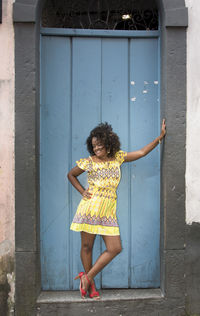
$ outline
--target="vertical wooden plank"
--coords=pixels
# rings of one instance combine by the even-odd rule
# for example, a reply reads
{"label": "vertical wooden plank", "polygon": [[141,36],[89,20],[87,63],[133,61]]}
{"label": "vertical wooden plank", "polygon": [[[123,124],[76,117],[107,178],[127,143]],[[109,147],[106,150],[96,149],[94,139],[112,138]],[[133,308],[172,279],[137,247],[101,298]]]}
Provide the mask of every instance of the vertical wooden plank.
{"label": "vertical wooden plank", "polygon": [[69,209],[68,184],[66,177],[66,172],[69,167],[69,155],[70,131],[70,70],[71,68],[70,43],[69,39],[61,37],[55,37],[43,36],[41,43],[41,89],[42,93],[41,98],[41,133],[40,137],[41,141],[40,150],[41,155],[40,160],[40,179],[41,191],[40,212],[41,216],[40,220],[41,230],[41,256],[42,278],[42,287],[44,290],[69,289],[69,272],[67,263],[69,260],[69,234],[66,227],[69,226]]}
{"label": "vertical wooden plank", "polygon": [[[89,153],[87,152],[85,143],[86,139],[89,135],[90,130],[96,126],[100,121],[101,86],[101,39],[91,38],[74,38],[73,43],[72,52],[73,56],[72,61],[73,66],[72,77],[72,164],[75,165],[75,161],[81,158],[88,157]],[[71,250],[73,270],[72,273],[73,276],[83,270],[80,258],[80,234],[76,232],[69,232],[72,236]],[[80,200],[82,196],[72,187],[72,207],[73,213],[70,220],[72,220]],[[94,248],[94,261],[99,254],[99,246],[100,242],[98,237]],[[86,173],[85,173],[79,177],[83,185],[87,188]],[[76,281],[73,284],[73,289],[78,289],[80,283]],[[99,277],[98,275],[97,285],[99,288]]]}
{"label": "vertical wooden plank", "polygon": [[[112,124],[113,130],[119,135],[123,150],[128,150],[128,39],[102,39],[102,121],[107,121]],[[120,232],[123,250],[121,254],[116,257],[103,271],[102,276],[102,287],[107,288],[128,288],[128,266],[129,262],[128,257],[129,234],[128,223],[129,204],[128,189],[128,165],[122,165],[122,176],[118,191],[117,210],[117,214],[120,227]]]}
{"label": "vertical wooden plank", "polygon": [[[158,287],[160,274],[159,255],[160,223],[160,159],[159,146],[152,153],[138,161],[132,163],[131,174],[131,207],[132,221],[131,256],[131,287],[139,287],[143,288],[150,287]],[[130,58],[131,62],[130,69],[131,90],[130,111],[130,121],[131,149],[136,150],[153,140],[160,133],[159,114],[158,89],[158,39],[131,39],[130,48]]]}

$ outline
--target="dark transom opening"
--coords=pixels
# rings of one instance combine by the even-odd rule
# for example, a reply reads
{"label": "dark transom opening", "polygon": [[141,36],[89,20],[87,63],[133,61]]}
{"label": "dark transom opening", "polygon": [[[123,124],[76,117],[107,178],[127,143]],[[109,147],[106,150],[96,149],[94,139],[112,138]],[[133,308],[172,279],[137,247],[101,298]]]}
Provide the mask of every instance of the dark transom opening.
{"label": "dark transom opening", "polygon": [[43,8],[42,17],[42,27],[70,28],[77,29],[93,29],[116,30],[158,30],[158,10],[151,0],[146,3],[144,1],[106,0],[84,0],[80,1],[52,0],[46,0]]}

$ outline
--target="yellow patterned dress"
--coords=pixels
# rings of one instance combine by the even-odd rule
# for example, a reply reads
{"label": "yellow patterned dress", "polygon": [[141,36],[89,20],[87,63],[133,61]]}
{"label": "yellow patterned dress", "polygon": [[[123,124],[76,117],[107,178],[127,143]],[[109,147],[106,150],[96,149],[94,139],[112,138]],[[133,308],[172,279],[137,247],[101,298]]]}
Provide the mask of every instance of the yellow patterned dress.
{"label": "yellow patterned dress", "polygon": [[120,181],[120,166],[123,162],[127,153],[121,150],[116,153],[115,157],[112,161],[102,162],[94,162],[91,157],[77,161],[76,162],[79,168],[88,172],[88,178],[89,190],[92,194],[92,198],[82,198],[82,199],[78,207],[72,223],[70,229],[74,231],[82,231],[93,234],[108,235],[112,236],[119,235],[119,228],[116,215],[116,198],[117,200],[116,190]]}

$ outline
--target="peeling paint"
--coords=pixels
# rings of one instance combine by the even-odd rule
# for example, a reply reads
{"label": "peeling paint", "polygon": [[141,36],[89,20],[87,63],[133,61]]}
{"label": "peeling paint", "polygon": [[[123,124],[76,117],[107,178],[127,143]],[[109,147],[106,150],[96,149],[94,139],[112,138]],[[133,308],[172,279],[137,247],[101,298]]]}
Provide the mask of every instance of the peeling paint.
{"label": "peeling paint", "polygon": [[136,97],[132,97],[131,100],[133,102],[137,101],[136,100]]}
{"label": "peeling paint", "polygon": [[131,81],[131,85],[135,85],[135,82],[133,81]]}
{"label": "peeling paint", "polygon": [[92,313],[96,313],[96,311],[95,307],[90,308],[92,309],[88,309],[88,312]]}

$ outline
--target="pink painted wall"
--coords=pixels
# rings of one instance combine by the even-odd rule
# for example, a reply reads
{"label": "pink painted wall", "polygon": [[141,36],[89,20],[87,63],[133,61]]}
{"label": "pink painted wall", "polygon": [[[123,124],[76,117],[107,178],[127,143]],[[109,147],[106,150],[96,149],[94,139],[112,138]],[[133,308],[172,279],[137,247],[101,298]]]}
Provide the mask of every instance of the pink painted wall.
{"label": "pink painted wall", "polygon": [[12,18],[12,8],[13,0],[3,0],[2,9],[3,15],[2,20],[2,24],[0,24],[0,95],[0,257],[6,252],[13,253],[14,247],[14,222],[15,218],[14,213],[14,32]]}

